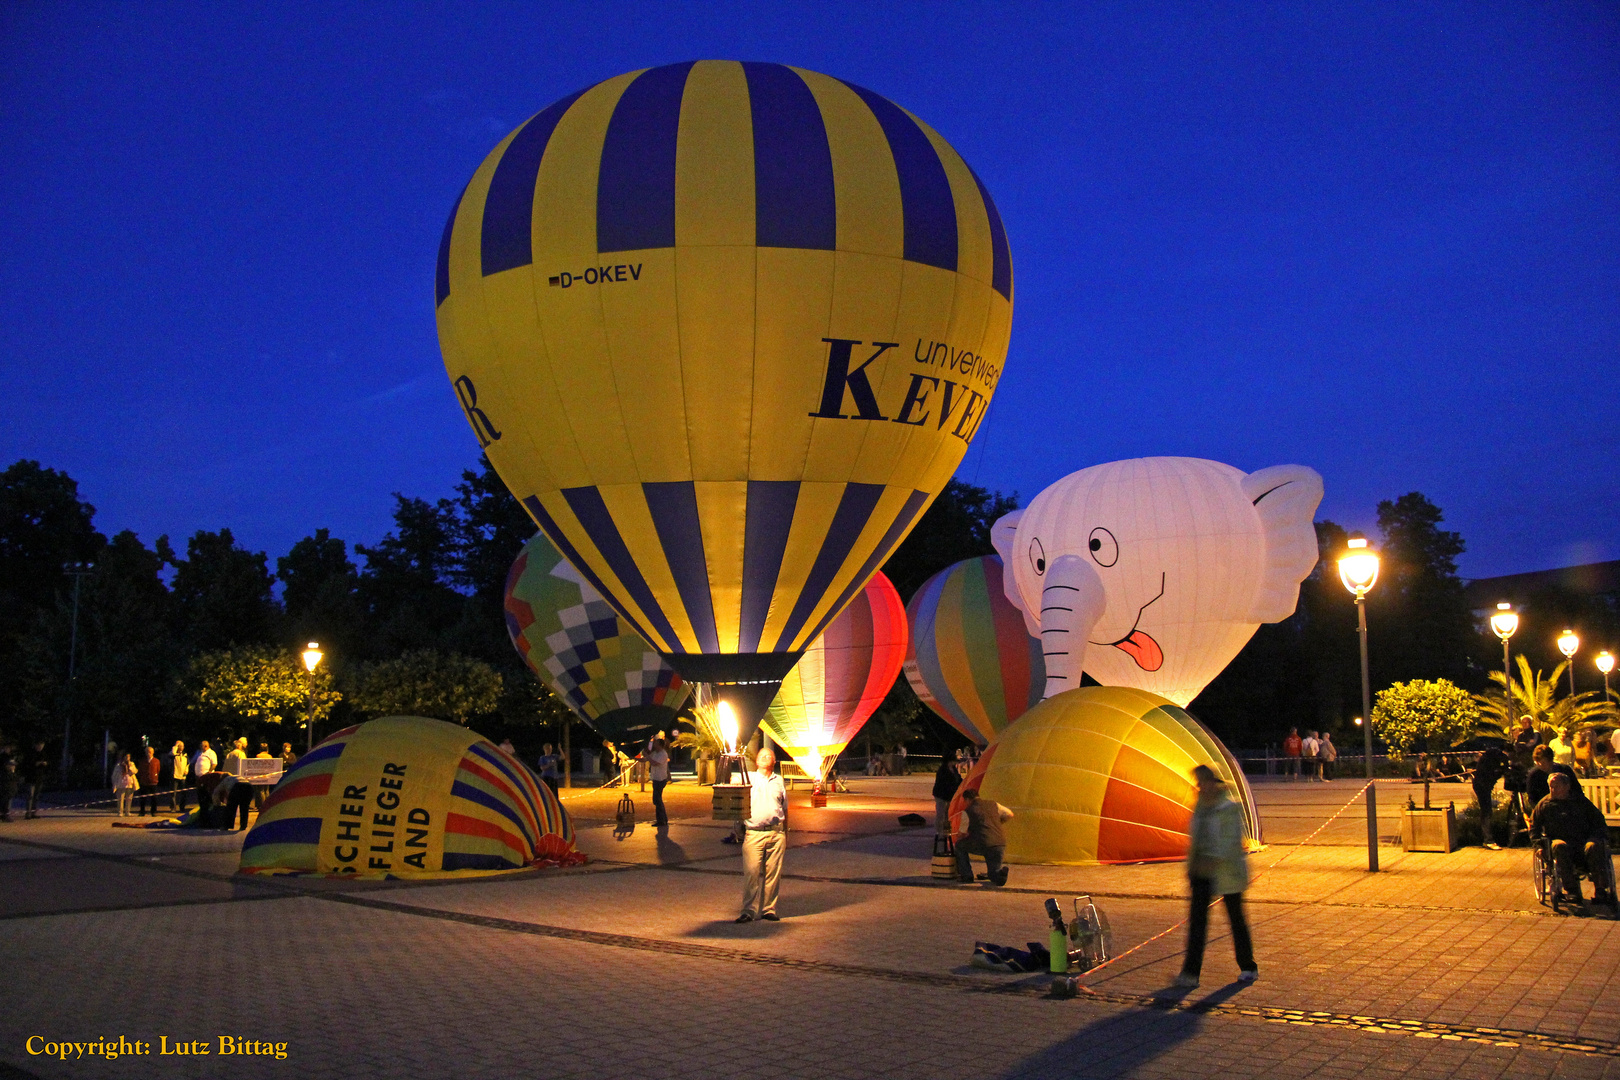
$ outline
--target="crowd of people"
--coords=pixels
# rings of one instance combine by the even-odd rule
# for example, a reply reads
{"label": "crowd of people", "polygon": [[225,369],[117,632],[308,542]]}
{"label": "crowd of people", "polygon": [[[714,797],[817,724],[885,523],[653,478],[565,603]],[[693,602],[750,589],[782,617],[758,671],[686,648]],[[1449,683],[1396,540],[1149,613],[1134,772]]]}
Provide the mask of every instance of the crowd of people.
{"label": "crowd of people", "polygon": [[1325,782],[1332,779],[1338,753],[1330,732],[1308,731],[1302,739],[1297,728],[1291,727],[1282,745],[1284,768],[1290,780],[1304,779]]}
{"label": "crowd of people", "polygon": [[[264,808],[270,784],[298,760],[290,742],[282,743],[279,769],[247,769],[242,763],[250,758],[273,759],[270,744],[260,740],[256,754],[249,753],[249,739],[236,737],[222,759],[208,740],[202,740],[195,751],[189,751],[184,741],[177,740],[165,751],[150,743],[133,752],[117,752],[109,767],[108,785],[113,793],[112,804],[117,817],[189,813],[194,801],[202,823],[247,829],[251,812]],[[13,745],[0,746],[0,821],[12,821],[11,808],[19,793],[25,795],[25,820],[38,817],[39,797],[53,768],[43,740],[35,740],[31,751],[20,754]]]}

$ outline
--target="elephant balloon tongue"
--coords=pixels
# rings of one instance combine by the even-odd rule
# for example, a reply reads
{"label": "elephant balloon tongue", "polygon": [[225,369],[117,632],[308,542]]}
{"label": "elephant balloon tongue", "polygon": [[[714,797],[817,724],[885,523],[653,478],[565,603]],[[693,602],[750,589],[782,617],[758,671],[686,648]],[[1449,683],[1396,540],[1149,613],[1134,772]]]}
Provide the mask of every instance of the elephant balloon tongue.
{"label": "elephant balloon tongue", "polygon": [[1137,665],[1144,670],[1150,672],[1158,670],[1162,666],[1164,659],[1162,649],[1154,639],[1140,629],[1136,629],[1122,641],[1115,643],[1115,647],[1129,654]]}

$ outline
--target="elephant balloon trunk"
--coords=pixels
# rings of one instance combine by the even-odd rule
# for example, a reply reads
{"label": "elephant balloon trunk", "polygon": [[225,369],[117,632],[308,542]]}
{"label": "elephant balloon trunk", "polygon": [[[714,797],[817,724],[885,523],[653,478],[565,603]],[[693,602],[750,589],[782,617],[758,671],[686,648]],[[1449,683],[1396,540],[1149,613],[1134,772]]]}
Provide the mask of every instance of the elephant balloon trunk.
{"label": "elephant balloon trunk", "polygon": [[1088,561],[1073,555],[1061,555],[1047,568],[1042,580],[1040,620],[1041,639],[1046,671],[1045,698],[1079,686],[1089,636],[1106,608],[1106,595],[1099,577]]}

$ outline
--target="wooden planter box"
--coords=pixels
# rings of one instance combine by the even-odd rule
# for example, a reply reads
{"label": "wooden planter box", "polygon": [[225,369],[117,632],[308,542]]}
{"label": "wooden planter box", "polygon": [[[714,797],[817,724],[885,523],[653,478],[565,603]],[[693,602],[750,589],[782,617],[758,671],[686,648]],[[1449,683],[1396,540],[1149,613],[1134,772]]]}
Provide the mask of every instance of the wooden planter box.
{"label": "wooden planter box", "polygon": [[1454,804],[1443,808],[1421,809],[1408,808],[1403,812],[1402,825],[1402,842],[1404,850],[1410,852],[1434,852],[1449,853],[1455,850],[1456,822]]}

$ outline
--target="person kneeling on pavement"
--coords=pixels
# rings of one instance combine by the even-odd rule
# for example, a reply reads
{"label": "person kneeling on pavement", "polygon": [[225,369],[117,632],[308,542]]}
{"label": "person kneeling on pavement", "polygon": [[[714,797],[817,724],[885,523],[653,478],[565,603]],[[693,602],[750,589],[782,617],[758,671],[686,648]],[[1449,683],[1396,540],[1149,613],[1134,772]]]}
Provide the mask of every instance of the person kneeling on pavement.
{"label": "person kneeling on pavement", "polygon": [[981,798],[978,789],[969,789],[961,793],[965,803],[960,831],[955,839],[955,851],[958,879],[965,884],[975,881],[969,855],[978,854],[985,858],[988,880],[995,886],[1006,885],[1009,870],[1001,864],[1006,841],[1001,824],[1014,817],[1013,812],[993,800]]}
{"label": "person kneeling on pavement", "polygon": [[1576,794],[1574,781],[1562,773],[1553,773],[1549,778],[1550,793],[1533,811],[1530,832],[1533,841],[1549,840],[1552,863],[1564,893],[1577,904],[1582,902],[1575,860],[1578,852],[1596,889],[1594,903],[1615,904],[1609,873],[1606,822],[1601,811],[1588,800]]}

